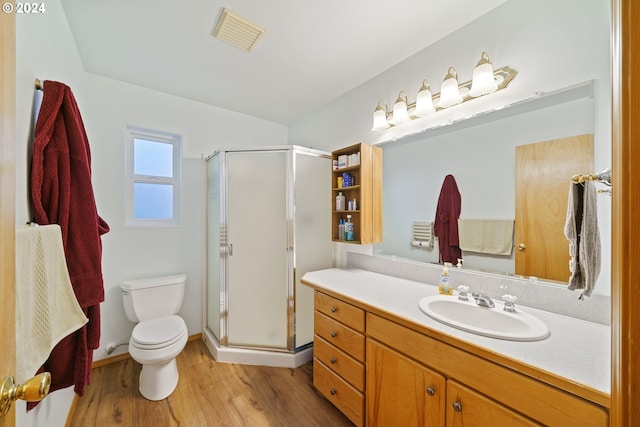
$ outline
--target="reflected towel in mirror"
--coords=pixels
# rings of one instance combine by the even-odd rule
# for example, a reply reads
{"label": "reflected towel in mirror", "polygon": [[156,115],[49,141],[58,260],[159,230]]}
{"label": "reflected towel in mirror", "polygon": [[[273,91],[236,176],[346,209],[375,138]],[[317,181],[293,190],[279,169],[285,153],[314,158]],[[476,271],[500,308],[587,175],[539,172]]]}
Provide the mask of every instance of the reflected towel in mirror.
{"label": "reflected towel in mirror", "polygon": [[569,264],[570,276],[568,290],[583,290],[582,296],[590,296],[600,272],[601,264],[601,245],[597,219],[597,191],[593,182],[588,181],[578,184],[570,183],[566,221],[564,232],[566,237],[569,241],[569,253],[571,257]]}
{"label": "reflected towel in mirror", "polygon": [[458,228],[460,248],[465,251],[507,256],[511,255],[513,244],[513,238],[514,220],[476,219],[458,219]]}

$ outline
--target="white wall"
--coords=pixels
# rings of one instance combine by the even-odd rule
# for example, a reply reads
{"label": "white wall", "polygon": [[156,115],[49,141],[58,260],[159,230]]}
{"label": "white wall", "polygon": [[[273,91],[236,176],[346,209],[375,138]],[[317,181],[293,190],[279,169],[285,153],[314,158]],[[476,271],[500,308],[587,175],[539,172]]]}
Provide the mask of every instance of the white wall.
{"label": "white wall", "polygon": [[[439,86],[449,66],[455,66],[461,81],[469,80],[482,51],[487,51],[495,67],[508,65],[520,72],[507,90],[466,104],[484,105],[497,97],[505,103],[525,99],[538,91],[549,92],[589,80],[599,80],[596,92],[596,139],[610,140],[610,86],[609,29],[610,6],[608,0],[510,0],[464,27],[426,48],[404,61],[362,84],[326,106],[290,125],[289,134],[291,143],[331,150],[358,142],[376,143],[387,139],[389,132],[371,132],[373,111],[380,99],[385,99],[390,108],[401,90],[408,92],[409,102],[413,102],[423,79],[428,79],[435,93],[439,92]],[[451,114],[460,108],[450,109]]]}
{"label": "white wall", "polygon": [[[123,280],[185,272],[188,278],[185,299],[181,313],[191,335],[202,331],[202,288],[204,281],[202,273],[203,217],[203,176],[201,154],[208,154],[221,147],[268,145],[285,145],[288,131],[285,126],[229,111],[86,73],[86,106],[83,115],[92,148],[94,189],[100,214],[110,225],[111,231],[103,237],[103,269],[106,297],[103,307],[101,348],[94,353],[97,360],[106,357],[105,349],[109,342],[120,343],[127,342],[133,326],[124,315],[119,285]],[[124,154],[125,128],[127,124],[179,134],[183,136],[183,225],[179,227],[127,227],[124,223]],[[127,347],[122,346],[112,354],[127,352]]]}
{"label": "white wall", "polygon": [[[106,358],[106,344],[127,342],[133,326],[125,317],[119,287],[121,280],[182,272],[186,273],[189,281],[181,314],[185,319],[190,335],[202,332],[202,272],[203,204],[201,155],[210,153],[219,147],[270,145],[283,145],[287,143],[287,127],[282,125],[85,73],[59,0],[48,0],[45,15],[17,15],[17,94],[16,225],[20,228],[29,217],[28,180],[29,146],[31,139],[34,79],[61,81],[70,86],[77,100],[91,145],[93,184],[99,214],[110,224],[111,231],[103,237],[103,267],[105,302],[101,304],[101,346],[94,354],[94,360]],[[127,124],[181,134],[183,138],[183,226],[168,228],[133,228],[124,226],[124,131]],[[53,393],[34,410],[25,415],[24,404],[19,404],[17,426],[63,426],[74,394],[70,388]],[[128,351],[125,345],[117,350],[113,355]]]}

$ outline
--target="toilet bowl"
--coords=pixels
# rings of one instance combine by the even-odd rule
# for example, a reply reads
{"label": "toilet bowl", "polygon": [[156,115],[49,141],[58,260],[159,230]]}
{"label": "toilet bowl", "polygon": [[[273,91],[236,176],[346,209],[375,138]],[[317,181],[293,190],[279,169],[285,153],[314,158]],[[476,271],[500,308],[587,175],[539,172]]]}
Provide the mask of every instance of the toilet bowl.
{"label": "toilet bowl", "polygon": [[184,320],[176,314],[181,307],[186,279],[186,275],[177,275],[146,279],[142,279],[123,282],[121,286],[125,309],[128,318],[137,324],[133,329],[129,343],[129,353],[134,360],[142,365],[139,382],[140,393],[147,399],[155,401],[168,397],[176,388],[179,377],[176,358],[184,348],[188,339],[188,331]]}
{"label": "toilet bowl", "polygon": [[188,339],[187,329],[183,319],[178,316],[173,315],[139,323],[134,329],[129,344],[129,353],[134,360],[143,365],[139,380],[139,390],[146,399],[156,401],[168,397],[175,389],[178,383],[179,375],[177,367],[176,358],[183,350]]}

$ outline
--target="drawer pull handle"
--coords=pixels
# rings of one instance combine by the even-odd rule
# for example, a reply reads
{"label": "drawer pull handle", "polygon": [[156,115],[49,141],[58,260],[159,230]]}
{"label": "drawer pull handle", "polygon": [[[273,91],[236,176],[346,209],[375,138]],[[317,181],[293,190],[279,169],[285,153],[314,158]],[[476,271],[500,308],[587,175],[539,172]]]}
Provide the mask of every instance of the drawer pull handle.
{"label": "drawer pull handle", "polygon": [[332,395],[336,395],[337,392],[336,389],[332,389],[334,388],[330,389],[330,394]]}
{"label": "drawer pull handle", "polygon": [[427,386],[426,391],[429,396],[434,396],[435,394],[435,389],[432,387],[428,387]]}
{"label": "drawer pull handle", "polygon": [[331,332],[331,337],[335,338],[337,336],[337,332],[336,331],[332,331],[334,332]]}
{"label": "drawer pull handle", "polygon": [[456,401],[452,403],[452,404],[454,411],[458,412],[462,412],[462,406],[461,402],[457,401]]}
{"label": "drawer pull handle", "polygon": [[334,357],[330,359],[331,364],[335,364],[337,361],[338,360]]}
{"label": "drawer pull handle", "polygon": [[331,308],[331,312],[334,313],[337,311],[337,307],[333,306]]}

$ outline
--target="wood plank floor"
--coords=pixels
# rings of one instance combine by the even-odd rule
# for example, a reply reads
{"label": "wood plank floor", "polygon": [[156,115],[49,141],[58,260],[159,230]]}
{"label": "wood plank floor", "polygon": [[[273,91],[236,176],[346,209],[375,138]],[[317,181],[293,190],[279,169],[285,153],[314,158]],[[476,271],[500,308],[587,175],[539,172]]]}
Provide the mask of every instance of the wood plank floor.
{"label": "wood plank floor", "polygon": [[130,359],[93,369],[92,382],[78,402],[70,424],[71,427],[111,426],[144,427],[185,426],[189,427],[212,426],[344,426],[353,427],[352,423],[329,402],[316,392],[312,385],[312,361],[296,369],[263,367],[215,362],[200,339],[189,342],[177,359],[180,378],[177,388],[168,398],[157,402],[151,402],[142,397],[138,390],[138,378],[142,366]]}

